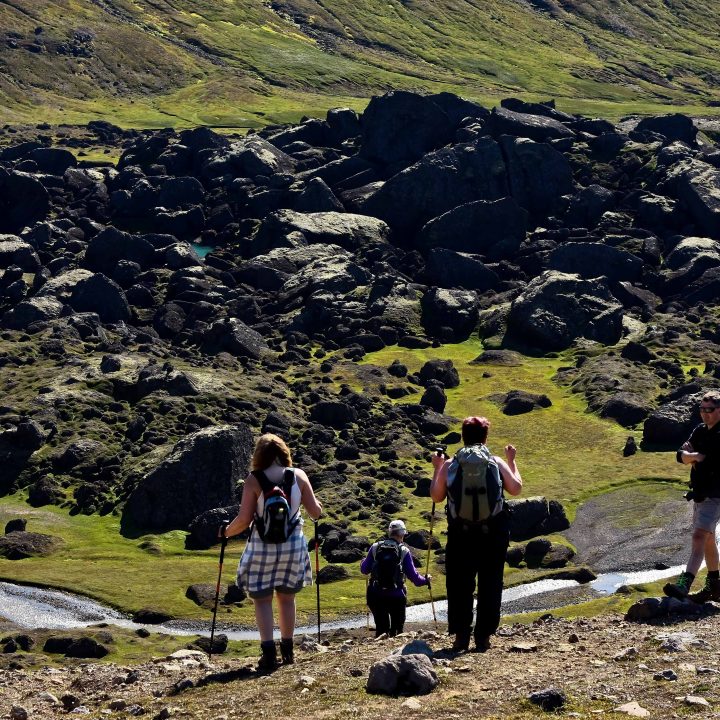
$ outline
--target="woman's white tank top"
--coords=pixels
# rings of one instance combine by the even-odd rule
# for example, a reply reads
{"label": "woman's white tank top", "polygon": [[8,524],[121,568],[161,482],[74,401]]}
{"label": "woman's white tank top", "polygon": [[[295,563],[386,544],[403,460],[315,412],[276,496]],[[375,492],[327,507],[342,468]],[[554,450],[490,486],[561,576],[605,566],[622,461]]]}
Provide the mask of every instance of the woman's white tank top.
{"label": "woman's white tank top", "polygon": [[[282,484],[285,467],[275,463],[263,470],[269,481],[279,485]],[[291,515],[295,516],[299,510],[301,502],[301,491],[296,479],[292,486],[290,501]],[[264,497],[262,491],[258,498],[256,511],[258,516],[262,516],[264,509]]]}

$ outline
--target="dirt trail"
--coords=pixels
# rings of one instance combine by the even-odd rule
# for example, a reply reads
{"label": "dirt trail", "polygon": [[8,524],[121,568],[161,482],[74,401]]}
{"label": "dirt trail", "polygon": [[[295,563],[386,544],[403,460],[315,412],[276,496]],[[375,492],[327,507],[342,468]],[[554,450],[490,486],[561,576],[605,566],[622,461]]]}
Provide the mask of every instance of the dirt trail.
{"label": "dirt trail", "polygon": [[[327,637],[328,646],[320,653],[309,639],[308,650],[297,649],[295,666],[282,667],[271,676],[259,677],[252,672],[252,662],[225,661],[221,658],[210,668],[204,660],[163,658],[132,668],[84,661],[71,667],[33,672],[10,670],[0,671],[1,712],[8,713],[12,705],[21,705],[35,718],[63,717],[66,713],[43,692],[58,698],[69,692],[93,716],[105,709],[124,707],[125,717],[132,715],[220,720],[238,716],[240,709],[244,718],[282,717],[288,720],[396,717],[400,715],[437,720],[465,717],[537,717],[543,714],[526,700],[529,693],[552,686],[567,694],[566,711],[578,712],[580,717],[592,717],[633,701],[649,711],[648,717],[666,718],[691,711],[684,697],[701,696],[710,706],[698,705],[699,716],[710,717],[712,707],[720,702],[720,690],[715,679],[720,669],[720,622],[715,615],[706,615],[695,621],[653,626],[633,624],[613,616],[569,621],[551,618],[528,625],[503,626],[487,653],[454,655],[442,649],[449,644],[447,636],[437,634],[429,627],[420,627],[400,638],[372,641],[365,631],[339,631]],[[432,694],[412,699],[367,695],[365,685],[371,664],[400,648],[414,636],[423,637],[437,654],[433,664],[441,683]],[[211,671],[228,672],[235,681],[196,686]],[[674,680],[654,679],[661,671]],[[624,651],[628,659],[614,659]],[[177,694],[173,688],[188,687]]]}

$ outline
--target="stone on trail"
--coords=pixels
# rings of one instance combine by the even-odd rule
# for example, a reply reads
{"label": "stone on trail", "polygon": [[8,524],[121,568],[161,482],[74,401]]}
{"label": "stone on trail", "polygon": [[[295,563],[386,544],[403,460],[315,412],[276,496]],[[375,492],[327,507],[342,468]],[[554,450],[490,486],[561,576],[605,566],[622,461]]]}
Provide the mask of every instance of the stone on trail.
{"label": "stone on trail", "polygon": [[439,683],[438,677],[429,658],[424,655],[395,655],[376,662],[371,666],[366,688],[369,693],[392,695],[418,695],[427,694],[433,690]]}
{"label": "stone on trail", "polygon": [[399,652],[402,655],[414,655],[419,654],[424,655],[431,659],[433,658],[434,654],[433,650],[425,640],[416,639],[402,647]]}
{"label": "stone on trail", "polygon": [[528,700],[532,703],[538,706],[543,710],[548,712],[557,710],[565,705],[567,700],[565,693],[561,690],[554,688],[546,688],[532,693],[528,696]]}
{"label": "stone on trail", "polygon": [[525,653],[536,652],[538,649],[538,645],[532,642],[520,641],[522,642],[517,642],[511,645],[509,649],[510,652]]}
{"label": "stone on trail", "polygon": [[173,619],[173,616],[163,610],[155,608],[142,608],[133,614],[133,622],[143,624],[160,624]]}
{"label": "stone on trail", "polygon": [[635,701],[631,701],[615,708],[614,707],[614,712],[623,713],[632,717],[649,717],[650,713],[648,710],[642,707]]}
{"label": "stone on trail", "polygon": [[710,707],[710,703],[702,696],[688,695],[683,698],[684,703],[689,706]]}
{"label": "stone on trail", "polygon": [[401,705],[402,708],[413,711],[418,711],[422,709],[422,704],[415,698],[407,698]]}
{"label": "stone on trail", "polygon": [[27,519],[23,518],[15,518],[8,521],[5,526],[4,533],[6,534],[17,531],[26,531]]}
{"label": "stone on trail", "polygon": [[[217,587],[209,583],[197,583],[189,586],[186,591],[185,596],[197,605],[202,606],[213,607]],[[223,595],[227,592],[227,585],[220,585],[220,594]]]}
{"label": "stone on trail", "polygon": [[638,657],[639,653],[636,647],[629,647],[622,650],[616,654],[613,658],[613,660],[617,661],[632,660]]}
{"label": "stone on trail", "polygon": [[322,568],[318,572],[316,580],[318,584],[327,584],[347,579],[349,576],[348,570],[342,566],[329,564]]}
{"label": "stone on trail", "polygon": [[213,655],[222,654],[227,650],[228,644],[228,637],[224,634],[219,634],[214,636],[211,644],[210,637],[200,636],[195,640],[188,644],[188,649],[194,649],[199,648],[208,654],[212,653]]}

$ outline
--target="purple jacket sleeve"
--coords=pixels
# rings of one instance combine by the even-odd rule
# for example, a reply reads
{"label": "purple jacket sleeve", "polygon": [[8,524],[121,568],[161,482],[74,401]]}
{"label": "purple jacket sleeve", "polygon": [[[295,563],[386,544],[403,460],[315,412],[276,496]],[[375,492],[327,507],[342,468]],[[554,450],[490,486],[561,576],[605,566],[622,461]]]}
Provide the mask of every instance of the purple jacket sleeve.
{"label": "purple jacket sleeve", "polygon": [[406,577],[416,586],[422,586],[427,584],[426,576],[419,575],[416,570],[413,561],[411,553],[407,551],[403,560],[403,571]]}
{"label": "purple jacket sleeve", "polygon": [[373,551],[373,547],[372,545],[365,559],[361,563],[360,569],[362,574],[367,575],[371,573],[374,564]]}

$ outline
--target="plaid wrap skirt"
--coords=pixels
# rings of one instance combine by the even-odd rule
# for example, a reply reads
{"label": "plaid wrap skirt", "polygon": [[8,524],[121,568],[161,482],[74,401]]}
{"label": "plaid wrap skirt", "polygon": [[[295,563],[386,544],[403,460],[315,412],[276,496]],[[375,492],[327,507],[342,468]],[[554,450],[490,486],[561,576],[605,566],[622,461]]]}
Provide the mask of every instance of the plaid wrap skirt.
{"label": "plaid wrap skirt", "polygon": [[299,524],[285,543],[265,543],[256,531],[252,532],[238,566],[237,583],[251,598],[268,596],[275,590],[288,593],[296,593],[304,587],[312,584],[312,574],[307,542],[302,532],[302,524]]}

